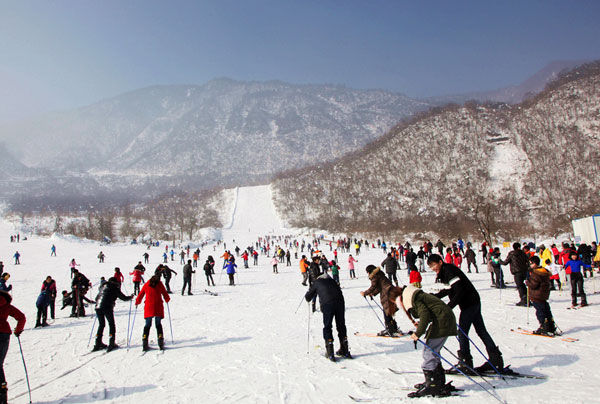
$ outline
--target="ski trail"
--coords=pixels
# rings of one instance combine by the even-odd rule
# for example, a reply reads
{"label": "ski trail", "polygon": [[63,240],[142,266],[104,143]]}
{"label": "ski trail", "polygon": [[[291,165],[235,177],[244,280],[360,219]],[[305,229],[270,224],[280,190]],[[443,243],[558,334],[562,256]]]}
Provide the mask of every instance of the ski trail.
{"label": "ski trail", "polygon": [[231,215],[230,220],[227,226],[223,227],[223,230],[227,229],[231,229],[234,223],[238,206],[239,194],[239,187],[236,187],[234,193],[234,203]]}

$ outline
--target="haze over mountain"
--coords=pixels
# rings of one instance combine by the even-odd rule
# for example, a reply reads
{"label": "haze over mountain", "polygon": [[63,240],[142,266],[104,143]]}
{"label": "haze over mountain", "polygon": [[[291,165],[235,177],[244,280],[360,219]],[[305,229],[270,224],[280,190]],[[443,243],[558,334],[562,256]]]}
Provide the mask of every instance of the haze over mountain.
{"label": "haze over mountain", "polygon": [[109,191],[115,194],[122,192],[130,193],[133,187],[145,188],[144,194],[171,187],[198,189],[267,180],[273,173],[333,159],[361,147],[384,133],[401,119],[431,107],[426,102],[415,100],[399,94],[377,90],[354,90],[338,86],[301,86],[278,82],[242,82],[226,79],[217,79],[200,86],[161,86],[145,88],[74,110],[52,114],[19,124],[0,128],[0,136],[6,147],[24,165],[38,171],[26,181],[20,177],[16,183],[14,170],[4,171],[5,192],[15,192],[20,189],[39,194],[62,192],[94,194]]}

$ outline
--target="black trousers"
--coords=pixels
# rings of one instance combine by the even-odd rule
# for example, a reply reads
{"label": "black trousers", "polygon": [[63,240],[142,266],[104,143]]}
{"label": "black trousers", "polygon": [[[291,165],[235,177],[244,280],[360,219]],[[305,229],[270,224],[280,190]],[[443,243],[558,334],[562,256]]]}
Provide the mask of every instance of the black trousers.
{"label": "black trousers", "polygon": [[172,277],[165,277],[165,287],[168,293],[171,293],[170,284],[169,285],[171,278]]}
{"label": "black trousers", "polygon": [[387,275],[389,279],[391,282],[395,282],[396,285],[398,285],[398,280],[396,274],[396,272],[391,272],[393,273],[387,273]]}
{"label": "black trousers", "polygon": [[213,278],[211,274],[206,274],[206,277],[208,286],[210,286],[212,281],[212,286],[216,286],[215,285]]}
{"label": "black trousers", "polygon": [[514,275],[514,280],[519,294],[520,300],[520,302],[525,303],[527,303],[527,289],[524,282],[525,282],[526,276],[527,275],[515,274]]}
{"label": "black trousers", "polygon": [[338,337],[340,341],[344,340],[347,336],[347,331],[345,323],[345,304],[340,300],[339,302],[321,304],[321,309],[323,316],[323,336],[325,340],[333,340],[332,324],[335,318],[336,328],[338,333]]}
{"label": "black trousers", "polygon": [[184,277],[184,281],[182,291],[182,293],[183,295],[187,285],[188,288],[188,294],[192,293],[191,292],[191,277],[187,278],[188,277]]}
{"label": "black trousers", "polygon": [[114,314],[113,310],[104,310],[100,308],[95,309],[98,320],[98,324],[97,337],[101,338],[107,321],[109,326],[109,335],[114,337],[116,332],[116,327],[114,318]]}
{"label": "black trousers", "polygon": [[[480,338],[485,346],[488,353],[493,352],[495,353],[499,351],[497,347],[485,326],[481,313],[481,308],[480,304],[477,304],[461,309],[459,320],[459,327],[468,335],[471,325],[474,327],[477,334]],[[470,341],[459,329],[458,336],[461,353],[467,358],[471,358],[470,349]]]}
{"label": "black trousers", "polygon": [[0,333],[0,384],[6,383],[5,373],[3,367],[4,361],[8,351],[10,338],[11,334],[5,333]]}
{"label": "black trousers", "polygon": [[584,291],[583,286],[584,281],[581,272],[572,272],[570,276],[572,304],[575,305],[577,304],[577,296],[581,296],[581,304],[587,304],[586,296]]}

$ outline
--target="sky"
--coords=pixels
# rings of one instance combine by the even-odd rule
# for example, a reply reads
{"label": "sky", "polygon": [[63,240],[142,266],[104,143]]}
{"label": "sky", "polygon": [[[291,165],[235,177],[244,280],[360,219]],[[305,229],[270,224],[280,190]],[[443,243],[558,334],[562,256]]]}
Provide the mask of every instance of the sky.
{"label": "sky", "polygon": [[207,0],[203,1],[111,0],[96,1],[86,0],[0,0],[0,122],[17,120],[40,113],[82,106],[129,91],[153,85],[183,84],[200,85],[214,78],[227,77],[239,80],[279,80],[299,84],[337,84],[359,89],[373,88],[389,90],[415,97],[425,97],[494,89],[520,83],[553,60],[600,59],[600,2],[595,0],[560,1],[556,0],[499,1],[303,0]]}

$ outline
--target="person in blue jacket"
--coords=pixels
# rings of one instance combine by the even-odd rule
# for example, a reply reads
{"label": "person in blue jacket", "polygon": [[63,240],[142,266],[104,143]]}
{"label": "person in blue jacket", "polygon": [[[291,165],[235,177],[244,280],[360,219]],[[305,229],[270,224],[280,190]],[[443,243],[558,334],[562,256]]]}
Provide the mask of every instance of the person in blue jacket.
{"label": "person in blue jacket", "polygon": [[570,268],[571,272],[570,276],[571,288],[572,308],[577,307],[577,296],[581,296],[581,307],[584,307],[588,305],[586,297],[583,286],[583,268],[587,265],[581,260],[580,260],[577,253],[573,252],[570,256],[570,260],[565,263],[565,269]]}
{"label": "person in blue jacket", "polygon": [[50,325],[47,322],[47,309],[51,302],[51,298],[47,290],[43,290],[39,295],[36,301],[37,314],[35,328],[42,327],[46,327]]}
{"label": "person in blue jacket", "polygon": [[231,286],[235,286],[234,279],[235,274],[236,272],[235,268],[237,268],[237,266],[233,257],[232,255],[229,259],[229,261],[225,264],[225,268],[229,278],[229,285]]}
{"label": "person in blue jacket", "polygon": [[10,277],[10,274],[5,272],[0,276],[0,291],[10,292],[12,289],[12,285],[7,285],[6,283]]}

